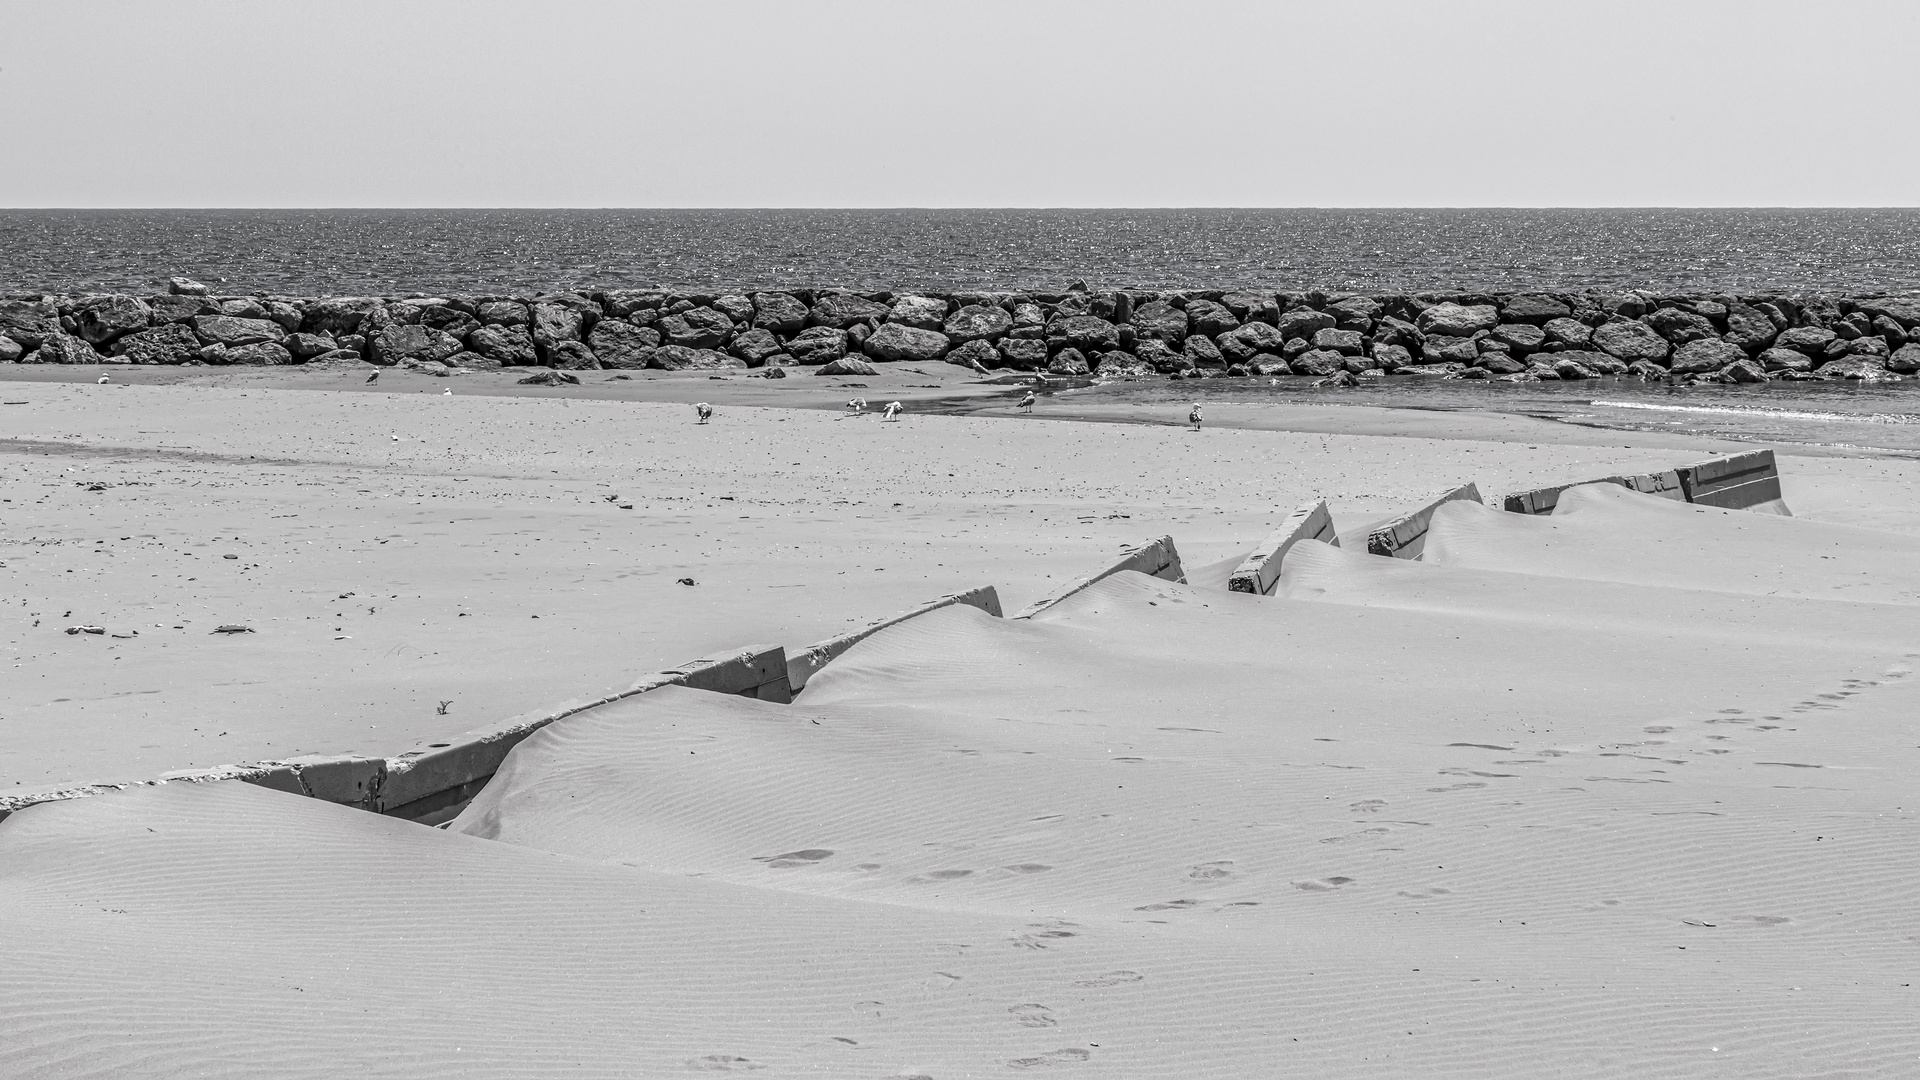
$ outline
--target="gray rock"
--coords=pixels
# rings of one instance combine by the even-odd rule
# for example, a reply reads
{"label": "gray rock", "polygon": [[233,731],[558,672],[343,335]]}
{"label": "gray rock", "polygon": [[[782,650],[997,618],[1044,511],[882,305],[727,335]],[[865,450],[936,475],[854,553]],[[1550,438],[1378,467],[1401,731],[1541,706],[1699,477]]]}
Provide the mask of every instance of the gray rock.
{"label": "gray rock", "polygon": [[963,342],[949,352],[944,358],[947,363],[982,372],[1001,366],[1001,358],[998,350],[987,340],[977,338]]}
{"label": "gray rock", "polygon": [[1305,339],[1296,337],[1287,339],[1281,348],[1281,355],[1290,361],[1294,358],[1312,349],[1312,343]]}
{"label": "gray rock", "polygon": [[865,323],[860,323],[848,328],[847,332],[850,354],[856,354],[862,351],[866,341],[874,331],[874,325]]}
{"label": "gray rock", "polygon": [[1188,300],[1185,311],[1189,321],[1190,331],[1218,339],[1220,335],[1237,328],[1241,322],[1225,305],[1202,299]]}
{"label": "gray rock", "polygon": [[733,322],[727,315],[711,307],[695,307],[675,315],[670,315],[659,320],[655,325],[668,343],[696,349],[713,349],[725,342],[733,331]]}
{"label": "gray rock", "polygon": [[1084,354],[1077,348],[1068,347],[1061,350],[1050,359],[1046,367],[1048,374],[1063,376],[1085,376],[1091,373],[1092,368]]}
{"label": "gray rock", "polygon": [[884,320],[889,314],[889,308],[853,294],[837,293],[819,296],[809,312],[810,325],[845,329],[862,322]]}
{"label": "gray rock", "polygon": [[1005,365],[1015,370],[1030,371],[1044,369],[1048,362],[1048,349],[1045,341],[1032,339],[1005,339],[998,345]]}
{"label": "gray rock", "polygon": [[[1601,376],[1615,376],[1627,374],[1630,369],[1630,365],[1618,359],[1603,353],[1587,351],[1575,351],[1558,354],[1563,357],[1570,355],[1584,366]],[[1639,361],[1644,364],[1649,362]]]}
{"label": "gray rock", "polygon": [[544,355],[560,343],[567,341],[580,342],[585,331],[585,315],[574,306],[543,302],[532,305],[530,309],[530,329],[535,346]]}
{"label": "gray rock", "polygon": [[1673,307],[1663,307],[1645,317],[1644,322],[1668,341],[1677,346],[1719,337],[1712,322],[1703,316]]}
{"label": "gray rock", "polygon": [[37,350],[27,355],[23,362],[47,364],[94,364],[102,362],[102,356],[90,345],[80,338],[61,332],[57,332],[45,338]]}
{"label": "gray rock", "polygon": [[1332,350],[1351,357],[1362,356],[1365,343],[1362,334],[1358,331],[1333,328],[1321,330],[1315,334],[1312,343],[1314,348]]}
{"label": "gray rock", "polygon": [[345,349],[340,349],[311,358],[303,365],[306,369],[318,370],[350,367],[357,369],[363,369],[369,367],[358,352]]}
{"label": "gray rock", "polygon": [[95,346],[106,346],[122,336],[145,329],[150,325],[150,309],[144,302],[132,296],[121,294],[105,294],[86,297],[74,306],[72,314],[76,324],[75,335]]}
{"label": "gray rock", "polygon": [[428,328],[442,331],[456,338],[463,340],[482,327],[480,321],[463,311],[446,305],[434,305],[421,308],[419,324]]}
{"label": "gray rock", "polygon": [[1898,321],[1885,315],[1881,315],[1874,318],[1872,325],[1875,335],[1885,340],[1891,348],[1896,349],[1908,343],[1909,335]]}
{"label": "gray rock", "polygon": [[1280,310],[1274,294],[1241,291],[1229,293],[1222,297],[1220,303],[1229,309],[1231,313],[1243,323],[1255,321],[1276,325]]}
{"label": "gray rock", "polygon": [[[1669,372],[1663,367],[1650,361],[1640,360],[1627,365],[1626,374],[1646,382],[1660,381],[1667,378]],[[1591,354],[1603,356],[1606,354]]]}
{"label": "gray rock", "polygon": [[1328,350],[1313,349],[1301,354],[1290,362],[1289,367],[1291,373],[1296,375],[1327,376],[1345,371],[1345,358],[1339,353]]}
{"label": "gray rock", "polygon": [[1603,324],[1592,331],[1592,344],[1598,350],[1628,363],[1638,360],[1664,361],[1671,349],[1669,342],[1647,324],[1636,320],[1624,319]]}
{"label": "gray rock", "polygon": [[1507,352],[1488,352],[1479,356],[1476,361],[1476,366],[1489,372],[1494,375],[1502,375],[1513,374],[1525,371],[1530,365]]}
{"label": "gray rock", "polygon": [[373,363],[384,366],[391,366],[408,359],[432,361],[441,361],[463,350],[463,344],[451,335],[419,325],[397,324],[389,326],[373,336],[369,343],[369,358]]}
{"label": "gray rock", "polygon": [[509,300],[496,300],[481,303],[477,307],[476,313],[479,320],[485,325],[529,325],[531,321],[531,312],[527,305],[519,301]]}
{"label": "gray rock", "polygon": [[1013,317],[1001,307],[973,304],[962,307],[944,320],[942,330],[951,341],[958,343],[977,341],[996,341],[1006,335],[1013,327]]}
{"label": "gray rock", "polygon": [[[715,350],[697,349],[675,345],[664,345],[654,351],[651,366],[662,370],[719,369],[744,369],[748,366],[744,361]],[[844,359],[834,363],[844,363],[849,362]]]}
{"label": "gray rock", "polygon": [[19,344],[27,351],[36,350],[46,341],[62,333],[57,310],[53,304],[41,301],[0,300],[0,333]]}
{"label": "gray rock", "polygon": [[1724,338],[1750,354],[1760,352],[1772,344],[1778,332],[1774,322],[1766,314],[1754,307],[1741,303],[1735,303],[1728,307],[1726,318],[1728,328]]}
{"label": "gray rock", "polygon": [[310,305],[303,324],[309,331],[338,335],[364,333],[374,311],[382,306],[377,299],[368,297],[332,297],[319,300]]}
{"label": "gray rock", "polygon": [[1376,367],[1389,371],[1399,367],[1412,365],[1413,357],[1406,347],[1396,344],[1382,344],[1376,341],[1371,350],[1371,356]]}
{"label": "gray rock", "polygon": [[1382,306],[1376,301],[1367,297],[1347,297],[1327,305],[1326,312],[1336,320],[1336,328],[1368,333],[1381,316]]}
{"label": "gray rock", "polygon": [[1216,344],[1208,336],[1197,334],[1189,334],[1182,343],[1182,354],[1196,368],[1220,368],[1226,365],[1225,357]]}
{"label": "gray rock", "polygon": [[446,359],[443,363],[451,368],[458,369],[481,370],[498,370],[503,366],[497,361],[484,355],[468,351],[464,351]]}
{"label": "gray rock", "polygon": [[1079,315],[1054,319],[1047,327],[1047,338],[1050,351],[1073,346],[1087,352],[1101,352],[1117,349],[1120,342],[1118,328],[1106,319],[1091,315]]}
{"label": "gray rock", "polygon": [[1819,355],[1827,346],[1837,340],[1837,335],[1832,331],[1822,327],[1809,326],[1791,328],[1783,331],[1777,336],[1774,342],[1775,347],[1795,350],[1809,356]]}
{"label": "gray rock", "polygon": [[1877,335],[1859,337],[1847,342],[1847,354],[1852,355],[1885,358],[1889,356],[1892,351],[1885,339]]}
{"label": "gray rock", "polygon": [[1189,324],[1186,312],[1163,301],[1152,300],[1134,309],[1130,323],[1142,340],[1159,340],[1177,348],[1187,337]]}
{"label": "gray rock", "polygon": [[1040,306],[1031,302],[1021,302],[1015,304],[1012,309],[1012,313],[1015,327],[1044,327],[1046,320],[1044,312]]}
{"label": "gray rock", "polygon": [[1297,338],[1310,339],[1321,330],[1336,328],[1338,321],[1334,315],[1308,308],[1298,308],[1280,313],[1275,326],[1285,339]]}
{"label": "gray rock", "polygon": [[1411,323],[1392,316],[1381,316],[1376,322],[1372,336],[1374,343],[1402,346],[1411,353],[1420,349],[1426,336]]}
{"label": "gray rock", "polygon": [[827,376],[858,375],[867,376],[878,375],[878,369],[871,363],[858,357],[848,356],[833,361],[821,367],[816,371],[816,375]]}
{"label": "gray rock", "polygon": [[607,290],[597,297],[606,316],[623,320],[637,326],[652,323],[659,315],[658,309],[664,299],[664,294],[654,290]]}
{"label": "gray rock", "polygon": [[[8,337],[0,336],[0,363],[16,363],[26,354],[26,350],[19,343]],[[197,345],[197,339],[194,339]]]}
{"label": "gray rock", "polygon": [[888,317],[889,322],[923,330],[940,331],[948,313],[946,300],[917,295],[905,295],[895,299]]}
{"label": "gray rock", "polygon": [[502,323],[484,326],[467,337],[467,348],[472,351],[507,366],[527,366],[537,363],[538,355],[526,324]]}
{"label": "gray rock", "polygon": [[243,319],[269,319],[271,314],[265,303],[255,297],[233,297],[217,299],[217,305],[220,314]]}
{"label": "gray rock", "polygon": [[1148,339],[1138,342],[1133,352],[1140,360],[1157,373],[1168,374],[1190,370],[1195,366],[1187,356],[1166,342],[1158,339]]}
{"label": "gray rock", "polygon": [[1868,356],[1850,355],[1822,364],[1812,373],[1821,378],[1873,381],[1884,379],[1889,375],[1889,368],[1878,358]]}
{"label": "gray rock", "polygon": [[754,327],[772,331],[781,336],[791,336],[805,327],[808,319],[807,307],[791,294],[782,292],[757,292],[751,296],[755,311],[752,321]]}
{"label": "gray rock", "polygon": [[116,340],[112,348],[114,355],[123,357],[130,363],[141,365],[176,365],[190,362],[203,344],[188,326],[177,323],[171,323],[124,336]]}
{"label": "gray rock", "polygon": [[1872,333],[1871,319],[1863,313],[1855,311],[1831,322],[1830,327],[1841,339],[1851,340]]}
{"label": "gray rock", "polygon": [[[588,346],[599,362],[600,367],[608,369],[642,369],[650,366],[653,350],[661,344],[662,338],[658,331],[651,327],[638,327],[623,319],[601,319],[589,333]],[[764,331],[759,332],[771,339],[771,335]],[[776,342],[773,352],[779,350]],[[482,352],[490,357],[495,354]]]}
{"label": "gray rock", "polygon": [[1148,362],[1131,353],[1120,350],[1111,350],[1100,354],[1094,359],[1093,372],[1103,378],[1135,378],[1148,376],[1154,374],[1154,369]]}
{"label": "gray rock", "polygon": [[[1248,323],[1220,335],[1216,341],[1220,352],[1229,364],[1251,363],[1256,356],[1264,354],[1280,357],[1286,341],[1277,328],[1269,324],[1257,321]],[[1327,329],[1321,333],[1336,334],[1343,332]]]}
{"label": "gray rock", "polygon": [[266,319],[246,319],[220,315],[198,316],[191,320],[195,332],[203,343],[218,344],[233,348],[255,343],[268,342],[278,343],[284,340],[286,333],[278,324]]}
{"label": "gray rock", "polygon": [[1479,357],[1479,349],[1475,338],[1435,334],[1428,334],[1422,344],[1422,354],[1427,364],[1453,362],[1465,365],[1473,363]]}
{"label": "gray rock", "polygon": [[1690,374],[1718,371],[1731,364],[1746,358],[1746,352],[1738,346],[1717,337],[1692,341],[1680,347],[1673,353],[1669,367],[1674,374]]}
{"label": "gray rock", "polygon": [[236,347],[214,346],[224,352],[223,362],[230,365],[265,366],[282,366],[294,363],[294,359],[290,352],[277,342],[257,342]]}
{"label": "gray rock", "polygon": [[339,349],[339,343],[332,335],[321,333],[296,333],[288,335],[283,344],[295,358],[303,361]]}
{"label": "gray rock", "polygon": [[187,321],[195,316],[205,314],[218,314],[218,307],[203,297],[166,295],[150,297],[145,300],[149,313],[150,323],[155,326]]}
{"label": "gray rock", "polygon": [[786,343],[786,350],[801,365],[820,365],[830,363],[848,355],[849,345],[846,330],[829,327],[817,326],[806,329]]}
{"label": "gray rock", "polygon": [[931,361],[940,359],[950,348],[948,337],[938,331],[924,329],[900,323],[891,322],[881,326],[871,334],[863,344],[863,352],[870,357],[887,361]]}
{"label": "gray rock", "polygon": [[1537,325],[1543,325],[1550,321],[1569,317],[1572,313],[1567,304],[1548,296],[1519,294],[1507,298],[1501,306],[1501,317],[1504,322]]}
{"label": "gray rock", "polygon": [[565,370],[599,370],[601,365],[595,353],[583,342],[566,340],[557,342],[548,347],[546,359],[549,367]]}
{"label": "gray rock", "polygon": [[1552,370],[1559,379],[1571,381],[1589,379],[1598,377],[1598,373],[1581,362],[1577,357],[1585,354],[1566,352],[1553,355]]}
{"label": "gray rock", "polygon": [[763,329],[750,327],[735,334],[726,351],[746,362],[749,368],[763,367],[768,357],[782,352],[783,348],[773,332]]}
{"label": "gray rock", "polygon": [[1875,299],[1858,302],[1859,309],[1877,323],[1879,318],[1887,317],[1899,324],[1903,328],[1910,331],[1920,325],[1920,299]]}
{"label": "gray rock", "polygon": [[1893,352],[1886,362],[1887,370],[1902,374],[1912,374],[1920,371],[1920,342],[1909,342]]}
{"label": "gray rock", "polygon": [[174,295],[205,297],[208,293],[208,287],[196,280],[186,277],[175,276],[169,279],[169,292]]}
{"label": "gray rock", "polygon": [[1744,357],[1728,366],[1723,372],[1733,383],[1759,383],[1769,381],[1769,377],[1758,362],[1752,359]]}
{"label": "gray rock", "polygon": [[1585,350],[1592,344],[1593,328],[1572,318],[1555,318],[1542,325],[1546,344],[1556,344],[1568,349]]}
{"label": "gray rock", "polygon": [[750,323],[756,314],[756,308],[751,298],[745,295],[731,294],[718,297],[708,306],[724,315],[733,323]]}
{"label": "gray rock", "polygon": [[1499,314],[1492,305],[1462,305],[1450,302],[1444,302],[1422,309],[1415,321],[1416,327],[1425,334],[1458,337],[1471,337],[1476,331],[1491,330],[1499,321]]}
{"label": "gray rock", "polygon": [[1814,362],[1808,356],[1793,349],[1776,347],[1763,350],[1757,358],[1763,370],[1769,372],[1782,371],[1807,372],[1813,370]]}
{"label": "gray rock", "polygon": [[1494,327],[1489,339],[1505,344],[1512,352],[1523,355],[1538,351],[1543,347],[1547,339],[1547,333],[1541,326],[1525,323],[1503,323]]}

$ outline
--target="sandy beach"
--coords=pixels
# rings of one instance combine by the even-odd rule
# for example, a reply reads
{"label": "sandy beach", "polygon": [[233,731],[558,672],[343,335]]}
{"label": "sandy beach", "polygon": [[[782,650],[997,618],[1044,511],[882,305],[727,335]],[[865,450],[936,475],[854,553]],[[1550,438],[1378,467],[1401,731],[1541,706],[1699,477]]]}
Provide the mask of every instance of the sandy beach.
{"label": "sandy beach", "polygon": [[[1178,407],[1014,410],[1008,388],[932,363],[851,380],[584,372],[581,387],[520,387],[515,375],[203,370],[22,371],[0,379],[7,691],[0,703],[0,793],[138,781],[173,770],[314,754],[389,753],[751,643],[808,644],[957,589],[994,584],[1009,613],[1146,539],[1174,535],[1194,586],[1121,574],[1028,622],[950,608],[872,637],[823,671],[791,707],[668,687],[559,722],[527,742],[463,816],[443,831],[234,783],[149,786],[20,811],[0,828],[0,1071],[14,1076],[650,1076],[700,1072],[940,1078],[1033,1070],[1083,1076],[1892,1076],[1916,1062],[1911,775],[1920,617],[1920,465],[1776,446],[1790,519],[1704,509],[1593,487],[1539,520],[1461,504],[1440,513],[1419,564],[1361,555],[1369,526],[1469,479],[1487,494],[1678,464],[1750,446],[1479,414],[1311,406],[1219,407],[1195,433]],[[1206,589],[1297,505],[1328,499],[1343,546],[1304,545],[1272,598]],[[908,405],[898,423],[843,409],[853,395]]]}

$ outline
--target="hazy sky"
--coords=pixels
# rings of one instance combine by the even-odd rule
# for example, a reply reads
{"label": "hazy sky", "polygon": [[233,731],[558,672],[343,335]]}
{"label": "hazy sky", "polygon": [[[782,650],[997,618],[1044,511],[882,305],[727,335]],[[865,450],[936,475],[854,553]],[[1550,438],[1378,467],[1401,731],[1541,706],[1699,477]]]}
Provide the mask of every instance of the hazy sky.
{"label": "hazy sky", "polygon": [[0,206],[833,206],[1359,206],[1920,205],[1920,11],[1914,0],[1572,2],[1497,0],[975,2],[499,0],[0,0]]}

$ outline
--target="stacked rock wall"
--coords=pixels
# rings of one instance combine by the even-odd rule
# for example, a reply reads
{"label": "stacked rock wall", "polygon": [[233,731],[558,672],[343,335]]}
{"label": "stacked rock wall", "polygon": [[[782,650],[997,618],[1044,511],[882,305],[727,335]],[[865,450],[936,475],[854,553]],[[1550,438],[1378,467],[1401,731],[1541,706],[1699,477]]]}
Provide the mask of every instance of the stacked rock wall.
{"label": "stacked rock wall", "polygon": [[802,289],[717,295],[643,290],[600,290],[524,296],[346,297],[213,296],[199,283],[176,278],[168,295],[18,295],[0,299],[0,363],[295,364],[346,361],[443,369],[504,367],[706,369],[812,366],[831,372],[864,371],[869,363],[942,360],[977,370],[1007,369],[1073,376],[1300,375],[1344,382],[1363,375],[1417,374],[1519,381],[1619,376],[1685,381],[1758,382],[1776,378],[1877,379],[1920,372],[1920,300],[1767,296],[1665,296],[1639,291],[1604,294],[1433,294],[1373,296],[1249,291],[1091,291],[1079,285],[1057,293],[908,293]]}

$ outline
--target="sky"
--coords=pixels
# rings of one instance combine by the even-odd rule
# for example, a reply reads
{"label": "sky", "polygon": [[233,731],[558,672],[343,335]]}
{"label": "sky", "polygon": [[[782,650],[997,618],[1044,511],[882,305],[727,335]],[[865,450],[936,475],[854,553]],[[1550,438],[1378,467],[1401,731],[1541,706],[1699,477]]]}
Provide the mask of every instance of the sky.
{"label": "sky", "polygon": [[1920,5],[1908,0],[1467,0],[884,2],[880,0],[621,2],[617,0],[0,0],[0,207],[815,207],[1920,206]]}

